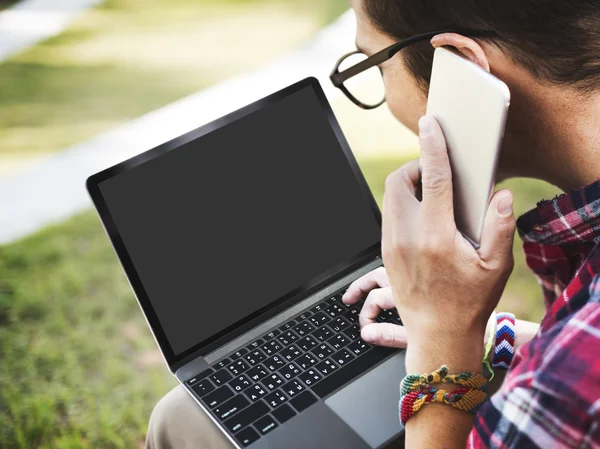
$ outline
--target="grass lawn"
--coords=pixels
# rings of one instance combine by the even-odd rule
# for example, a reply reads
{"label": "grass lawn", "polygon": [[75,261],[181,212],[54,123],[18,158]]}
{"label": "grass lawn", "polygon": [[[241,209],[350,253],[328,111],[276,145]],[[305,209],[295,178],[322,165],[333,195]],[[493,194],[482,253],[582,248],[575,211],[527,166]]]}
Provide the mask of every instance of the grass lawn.
{"label": "grass lawn", "polygon": [[[226,78],[258,67],[300,45],[324,25],[349,7],[346,0],[305,0],[301,2],[277,0],[107,0],[98,7],[85,13],[62,34],[46,41],[0,64],[0,161],[50,153],[72,145]],[[7,4],[6,0],[0,0],[0,7]]]}
{"label": "grass lawn", "polygon": [[[175,384],[155,349],[155,345],[110,245],[95,214],[88,212],[57,226],[51,227],[21,241],[0,248],[0,392],[0,448],[133,448],[143,440],[149,415],[156,401]],[[524,266],[520,250],[516,247],[517,266],[506,292],[501,309],[515,311],[522,318],[540,319],[542,309],[539,288]],[[508,183],[515,193],[517,211],[521,212],[535,205],[536,199],[553,197],[555,190],[538,182],[521,180]],[[381,199],[385,176],[400,165],[404,159],[366,159],[360,164],[377,198]]]}

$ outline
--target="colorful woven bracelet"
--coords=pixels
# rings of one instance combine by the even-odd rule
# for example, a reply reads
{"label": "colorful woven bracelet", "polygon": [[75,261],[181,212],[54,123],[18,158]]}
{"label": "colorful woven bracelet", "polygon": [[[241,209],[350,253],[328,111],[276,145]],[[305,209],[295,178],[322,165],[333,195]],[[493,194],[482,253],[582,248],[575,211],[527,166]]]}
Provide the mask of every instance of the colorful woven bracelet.
{"label": "colorful woven bracelet", "polygon": [[492,368],[508,369],[514,356],[515,348],[515,315],[508,313],[497,313],[497,326],[494,353],[494,357],[492,363]]}
{"label": "colorful woven bracelet", "polygon": [[399,415],[402,426],[405,426],[408,419],[418,412],[425,404],[432,403],[443,403],[451,406],[457,409],[471,413],[476,413],[487,398],[487,394],[480,389],[467,387],[462,387],[452,391],[438,390],[429,386],[423,391],[413,391],[401,397],[399,404]]}
{"label": "colorful woven bracelet", "polygon": [[490,316],[487,323],[486,328],[486,337],[484,341],[484,350],[483,363],[488,371],[490,376],[488,382],[494,378],[494,372],[491,365],[490,355],[494,346],[496,330],[497,322],[497,316],[495,311]]}
{"label": "colorful woven bracelet", "polygon": [[448,366],[442,365],[439,369],[429,374],[418,374],[408,375],[403,378],[400,387],[400,394],[403,396],[411,392],[423,389],[423,386],[431,384],[449,383],[472,388],[481,389],[487,382],[486,378],[481,374],[473,372],[464,372],[453,375],[448,375]]}

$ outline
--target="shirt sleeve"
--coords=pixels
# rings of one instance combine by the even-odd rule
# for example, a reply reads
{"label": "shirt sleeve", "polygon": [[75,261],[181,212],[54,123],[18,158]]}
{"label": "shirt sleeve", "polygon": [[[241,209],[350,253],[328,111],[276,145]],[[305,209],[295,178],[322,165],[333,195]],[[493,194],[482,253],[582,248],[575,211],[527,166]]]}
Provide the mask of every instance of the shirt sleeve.
{"label": "shirt sleeve", "polygon": [[590,296],[583,307],[522,347],[515,356],[501,389],[485,403],[476,415],[474,425],[467,442],[467,447],[475,449],[490,448],[508,449],[527,447],[600,448],[600,360],[597,356],[600,352],[600,278],[596,277],[589,290]]}

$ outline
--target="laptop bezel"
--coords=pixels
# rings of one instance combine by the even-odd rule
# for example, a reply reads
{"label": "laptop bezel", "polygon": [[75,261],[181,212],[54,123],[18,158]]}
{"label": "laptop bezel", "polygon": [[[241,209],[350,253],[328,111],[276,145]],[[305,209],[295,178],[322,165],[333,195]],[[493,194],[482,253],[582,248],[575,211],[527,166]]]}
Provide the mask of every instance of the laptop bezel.
{"label": "laptop bezel", "polygon": [[86,182],[86,187],[107,234],[112,244],[141,309],[171,371],[175,372],[181,366],[199,356],[203,356],[241,335],[261,323],[358,268],[380,256],[380,241],[376,243],[298,288],[209,338],[176,355],[173,351],[116,226],[100,191],[100,184],[108,179],[118,175],[159,156],[176,149],[213,131],[282,99],[307,87],[312,87],[323,109],[370,208],[378,225],[381,227],[381,212],[351,150],[317,79],[313,77],[309,77],[198,128],[113,166],[90,176]]}

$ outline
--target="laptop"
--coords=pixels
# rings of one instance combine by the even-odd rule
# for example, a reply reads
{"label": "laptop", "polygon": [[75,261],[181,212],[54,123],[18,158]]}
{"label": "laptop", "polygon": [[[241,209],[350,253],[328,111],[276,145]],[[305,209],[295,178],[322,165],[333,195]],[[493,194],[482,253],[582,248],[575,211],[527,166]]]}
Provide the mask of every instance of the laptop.
{"label": "laptop", "polygon": [[[232,447],[271,448],[359,449],[384,447],[402,433],[398,418],[399,382],[405,374],[403,351],[369,345],[360,339],[358,316],[363,303],[348,307],[340,299],[351,282],[381,265],[381,214],[316,78],[308,78],[182,136],[89,177],[87,189],[170,371],[231,441]],[[395,310],[383,311],[377,321],[401,323]]]}

